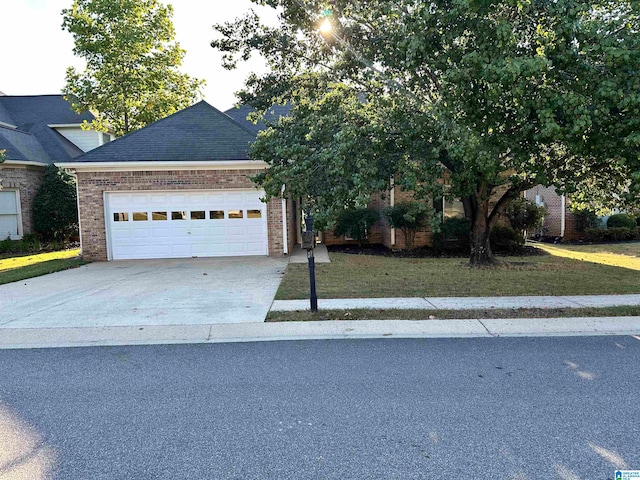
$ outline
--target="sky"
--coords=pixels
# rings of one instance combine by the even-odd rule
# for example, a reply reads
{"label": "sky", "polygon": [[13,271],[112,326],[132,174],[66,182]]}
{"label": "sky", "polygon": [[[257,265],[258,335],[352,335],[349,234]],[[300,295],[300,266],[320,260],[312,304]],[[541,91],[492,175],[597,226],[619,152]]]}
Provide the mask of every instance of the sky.
{"label": "sky", "polygon": [[[71,6],[73,0],[0,0],[0,22],[4,41],[0,43],[0,91],[8,95],[31,95],[60,93],[65,83],[65,71],[70,65],[82,70],[84,62],[73,55],[73,39],[70,33],[62,30],[62,10]],[[232,20],[252,8],[259,12],[264,21],[268,23],[276,22],[275,10],[256,6],[248,0],[160,0],[174,7],[173,21],[176,32],[176,39],[186,52],[181,71],[195,77],[205,80],[207,84],[203,91],[204,99],[218,109],[225,110],[231,107],[236,101],[234,93],[242,88],[245,79],[251,71],[264,72],[266,68],[263,61],[257,58],[239,66],[238,70],[228,71],[222,68],[220,55],[209,45],[214,36],[212,24]]]}

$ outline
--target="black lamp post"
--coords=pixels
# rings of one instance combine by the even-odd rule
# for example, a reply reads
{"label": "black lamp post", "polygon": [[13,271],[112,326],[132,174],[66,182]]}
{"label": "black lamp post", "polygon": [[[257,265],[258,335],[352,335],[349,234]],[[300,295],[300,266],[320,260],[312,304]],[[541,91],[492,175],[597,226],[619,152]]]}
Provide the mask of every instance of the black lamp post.
{"label": "black lamp post", "polygon": [[315,278],[315,261],[314,257],[315,239],[315,233],[313,230],[313,221],[310,210],[307,210],[305,217],[305,232],[303,232],[303,246],[307,251],[310,282],[310,310],[315,313],[318,309],[316,289]]}

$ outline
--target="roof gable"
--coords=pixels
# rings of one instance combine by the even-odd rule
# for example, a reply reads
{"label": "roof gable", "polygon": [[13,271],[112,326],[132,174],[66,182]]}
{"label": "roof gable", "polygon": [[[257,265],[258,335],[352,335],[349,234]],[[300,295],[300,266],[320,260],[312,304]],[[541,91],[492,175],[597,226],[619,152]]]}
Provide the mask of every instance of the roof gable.
{"label": "roof gable", "polygon": [[16,129],[8,128],[0,126],[0,150],[6,150],[6,157],[8,160],[27,161],[32,161],[45,163],[49,163],[52,161],[34,136]]}
{"label": "roof gable", "polygon": [[202,101],[194,105],[86,153],[74,160],[78,162],[126,162],[149,161],[207,161],[248,160],[248,145],[255,140],[255,133],[251,132],[206,102]]}
{"label": "roof gable", "polygon": [[[73,124],[78,125],[86,121],[91,122],[95,117],[89,112],[79,114],[72,110],[71,105],[62,95],[42,95],[38,96],[0,96],[0,121],[17,126],[17,129],[0,129],[0,136],[4,137],[3,143],[13,144],[15,149],[7,148],[7,156],[12,155],[12,159],[50,163],[54,161],[68,161],[82,153],[80,149],[52,129],[47,125]],[[28,134],[30,137],[19,137],[18,133]],[[2,120],[4,118],[11,121]],[[21,156],[26,158],[17,158]]]}

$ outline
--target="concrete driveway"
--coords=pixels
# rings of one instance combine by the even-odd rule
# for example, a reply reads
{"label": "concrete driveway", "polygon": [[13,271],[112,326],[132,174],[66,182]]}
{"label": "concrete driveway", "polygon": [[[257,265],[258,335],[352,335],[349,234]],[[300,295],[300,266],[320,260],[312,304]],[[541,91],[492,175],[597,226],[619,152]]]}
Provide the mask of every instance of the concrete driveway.
{"label": "concrete driveway", "polygon": [[287,260],[267,257],[237,257],[233,258],[121,261],[88,264],[79,268],[0,286],[0,328],[40,328],[201,324],[252,322],[263,321],[271,305],[285,269]]}

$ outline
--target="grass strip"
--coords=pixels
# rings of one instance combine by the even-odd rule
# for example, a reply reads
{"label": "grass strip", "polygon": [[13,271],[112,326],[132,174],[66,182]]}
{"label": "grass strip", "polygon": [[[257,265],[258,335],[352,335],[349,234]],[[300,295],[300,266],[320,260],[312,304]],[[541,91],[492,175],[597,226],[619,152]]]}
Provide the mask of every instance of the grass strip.
{"label": "grass strip", "polygon": [[80,258],[77,257],[69,259],[61,259],[51,260],[8,270],[0,271],[0,285],[19,281],[44,275],[60,271],[78,267],[88,263]]}
{"label": "grass strip", "polygon": [[[437,297],[466,296],[476,297],[491,296],[545,295],[631,294],[640,293],[640,272],[629,269],[548,255],[523,257],[499,257],[500,264],[494,268],[471,268],[466,258],[397,258],[368,255],[352,255],[341,253],[330,253],[332,263],[316,265],[316,281],[319,298]],[[289,264],[276,296],[280,300],[309,298],[309,274],[307,266],[302,264]]]}
{"label": "grass strip", "polygon": [[20,254],[11,256],[6,258],[0,258],[0,272],[6,270],[24,267],[53,260],[70,259],[80,256],[80,249],[68,249],[70,250],[65,250],[35,254]]}
{"label": "grass strip", "polygon": [[321,310],[314,313],[307,311],[279,312],[275,311],[269,312],[266,318],[266,322],[309,321],[354,320],[418,320],[441,319],[479,319],[520,318],[593,317],[626,316],[640,316],[640,305],[636,306],[624,306],[593,308],[589,307],[581,308],[529,308],[505,309],[453,310],[399,309],[361,309],[339,310]]}

